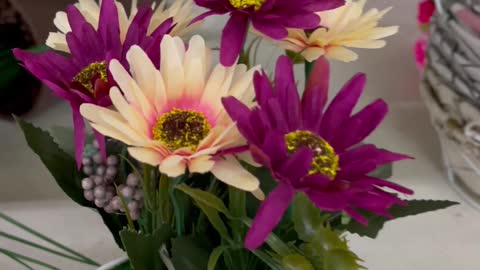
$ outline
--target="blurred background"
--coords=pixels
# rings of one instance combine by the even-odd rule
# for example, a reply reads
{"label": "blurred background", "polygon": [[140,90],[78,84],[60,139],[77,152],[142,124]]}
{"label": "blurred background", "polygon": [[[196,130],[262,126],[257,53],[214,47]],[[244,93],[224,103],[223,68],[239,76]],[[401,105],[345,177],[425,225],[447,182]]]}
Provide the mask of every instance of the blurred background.
{"label": "blurred background", "polygon": [[[362,97],[361,106],[377,98],[384,98],[390,106],[390,114],[380,128],[368,140],[388,149],[414,156],[415,160],[402,162],[395,166],[393,180],[415,190],[415,198],[445,199],[462,202],[461,206],[453,207],[443,211],[404,219],[387,224],[377,241],[353,236],[350,244],[371,270],[431,270],[469,270],[480,269],[480,264],[476,259],[480,250],[480,214],[458,196],[448,184],[438,138],[431,124],[429,113],[421,98],[419,89],[420,78],[413,54],[413,47],[419,33],[416,15],[418,2],[414,0],[368,0],[368,6],[380,9],[393,7],[382,22],[385,26],[400,25],[400,33],[387,39],[388,45],[382,50],[358,50],[359,60],[353,63],[333,63],[331,83],[332,94],[357,72],[365,72],[369,78],[366,94]],[[7,116],[0,120],[0,210],[102,262],[108,261],[121,255],[97,216],[87,210],[77,207],[65,196],[36,156],[30,151],[18,127]],[[57,10],[63,10],[67,4],[73,2],[68,0],[10,0],[11,4],[18,10],[29,29],[37,46],[45,41],[49,32],[54,30],[53,19]],[[42,89],[34,100],[33,109],[21,117],[44,128],[71,125],[69,105],[55,98],[47,89]],[[200,31],[208,39],[217,41],[225,18],[212,18],[203,25]],[[259,56],[266,69],[271,69],[279,52],[272,50],[266,41]],[[5,258],[0,256],[0,269],[20,269]],[[301,77],[303,67],[298,67],[298,76]],[[86,227],[90,228],[88,233],[83,232]],[[89,269],[70,267],[64,269]],[[9,90],[13,92],[18,88],[14,87]],[[5,229],[0,222],[0,230]],[[1,40],[11,38],[4,36]]]}

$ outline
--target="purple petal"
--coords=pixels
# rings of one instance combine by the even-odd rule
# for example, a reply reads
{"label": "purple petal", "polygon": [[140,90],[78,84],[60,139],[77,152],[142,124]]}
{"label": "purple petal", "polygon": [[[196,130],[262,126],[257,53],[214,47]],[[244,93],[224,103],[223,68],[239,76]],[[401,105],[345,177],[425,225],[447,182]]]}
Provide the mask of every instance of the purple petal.
{"label": "purple petal", "polygon": [[145,3],[139,9],[137,13],[131,23],[126,36],[123,47],[122,58],[123,59],[125,58],[128,51],[133,45],[138,45],[142,44],[142,42],[146,37],[148,29],[153,12],[151,8]]}
{"label": "purple petal", "polygon": [[322,11],[334,9],[342,6],[345,5],[345,0],[311,0],[311,2],[306,8],[313,11]]}
{"label": "purple petal", "polygon": [[100,133],[94,129],[93,130],[94,136],[96,140],[98,143],[99,148],[100,152],[102,155],[103,160],[106,161],[107,158],[106,145],[105,137]]}
{"label": "purple petal", "polygon": [[107,49],[107,50],[116,49],[120,46],[120,33],[118,12],[115,4],[114,0],[102,0],[101,3],[99,22],[98,27],[98,31]]}
{"label": "purple petal", "polygon": [[270,158],[271,164],[271,168],[277,171],[281,170],[282,166],[285,162],[288,157],[285,141],[284,134],[280,132],[274,131],[276,130],[272,130],[267,133],[267,140],[265,140],[261,148],[266,155]]}
{"label": "purple petal", "polygon": [[321,174],[316,173],[318,174],[309,175],[305,177],[299,181],[293,184],[298,189],[306,190],[311,189],[322,190],[328,188],[328,187],[331,182],[331,180],[327,177]]}
{"label": "purple petal", "polygon": [[286,121],[290,130],[295,130],[300,129],[302,125],[302,121],[300,113],[300,99],[297,88],[296,89],[294,74],[293,70],[293,66],[289,58],[285,56],[281,56],[278,60],[276,65],[275,80],[275,93],[278,97],[279,102],[283,112],[287,112],[285,114]]}
{"label": "purple petal", "polygon": [[278,21],[267,20],[263,20],[260,18],[252,18],[252,23],[254,28],[263,34],[275,40],[279,40],[284,38],[289,35],[288,34],[286,27],[278,23]]}
{"label": "purple petal", "polygon": [[285,26],[289,28],[310,29],[317,28],[320,24],[320,17],[314,13],[308,12],[303,13],[305,14],[299,14],[287,17],[282,23]]}
{"label": "purple petal", "polygon": [[241,134],[251,143],[256,144],[260,144],[259,140],[258,142],[255,130],[253,130],[250,124],[250,116],[251,112],[249,108],[244,104],[234,97],[226,97],[222,99],[222,103],[226,111],[229,115],[232,120],[237,123],[237,127]]}
{"label": "purple petal", "polygon": [[227,66],[232,66],[236,61],[240,53],[245,41],[247,33],[248,25],[248,17],[243,14],[238,12],[233,12],[231,16],[224,28],[222,33],[220,55],[220,61],[222,65]]}
{"label": "purple petal", "polygon": [[85,24],[89,24],[79,10],[73,5],[69,5],[66,10],[68,21],[73,33],[74,32],[81,31],[82,26]]}
{"label": "purple petal", "polygon": [[383,187],[389,188],[398,192],[403,193],[409,195],[413,195],[414,191],[410,189],[392,182],[372,177],[365,177],[358,181],[364,183],[366,183],[380,187],[385,188]]}
{"label": "purple petal", "polygon": [[361,142],[376,129],[388,113],[388,106],[383,100],[377,100],[366,107],[346,121],[338,129],[335,133],[334,138],[330,142],[333,147],[338,151],[342,151],[348,148]]}
{"label": "purple petal", "polygon": [[279,98],[273,98],[269,99],[264,110],[269,120],[267,121],[270,123],[271,127],[277,129],[282,132],[284,133],[288,133],[290,131],[288,125],[286,117],[286,114],[288,114],[288,112],[284,111],[278,99]]}
{"label": "purple petal", "polygon": [[174,26],[173,17],[166,20],[153,31],[148,41],[145,45],[141,45],[147,55],[148,55],[150,59],[154,64],[156,68],[160,68],[160,52],[159,48],[164,36],[171,31]]}
{"label": "purple petal", "polygon": [[345,212],[358,222],[363,225],[366,226],[368,225],[368,220],[364,217],[358,212],[349,207],[348,207],[344,209]]}
{"label": "purple petal", "polygon": [[330,69],[329,62],[324,57],[320,57],[315,63],[306,84],[306,88],[302,98],[302,107],[303,111],[304,127],[316,133],[319,132],[323,110],[328,99],[328,94],[330,74]]}
{"label": "purple petal", "polygon": [[358,74],[350,80],[336,96],[331,103],[323,116],[320,128],[320,136],[329,142],[335,134],[337,130],[342,123],[347,120],[352,112],[354,107],[358,101],[362,93],[366,83],[366,76],[363,74]]}
{"label": "purple petal", "polygon": [[306,194],[315,205],[317,207],[322,210],[327,211],[341,211],[347,207],[347,197],[340,192],[323,192],[312,189],[305,191]]}
{"label": "purple petal", "polygon": [[377,168],[376,162],[373,160],[359,160],[361,161],[354,162],[344,165],[338,173],[336,177],[336,179],[354,179],[359,177],[363,177],[367,174],[373,171]]}
{"label": "purple petal", "polygon": [[89,65],[94,62],[99,61],[105,61],[105,45],[103,44],[93,26],[89,24],[84,24],[79,31],[75,32],[71,32],[67,33],[66,37],[69,48],[73,59],[77,64],[83,68]]}
{"label": "purple petal", "polygon": [[197,22],[201,21],[210,16],[217,15],[219,15],[224,14],[228,12],[228,10],[226,11],[220,12],[222,11],[216,11],[212,10],[203,13],[194,18],[189,24],[190,25],[191,25]]}
{"label": "purple petal", "polygon": [[311,167],[313,157],[314,157],[313,151],[311,149],[304,147],[294,152],[287,160],[283,165],[280,172],[284,179],[292,183],[292,182],[297,183],[301,179],[307,175]]}
{"label": "purple petal", "polygon": [[258,146],[251,144],[249,149],[255,161],[260,164],[269,169],[272,169],[272,164],[269,156],[262,151]]}
{"label": "purple petal", "polygon": [[80,169],[83,156],[83,152],[85,141],[85,125],[83,117],[81,115],[79,110],[80,104],[76,104],[72,102],[71,105],[73,119],[74,137],[75,153],[75,157],[77,164],[77,168]]}
{"label": "purple petal", "polygon": [[254,250],[261,246],[272,231],[281,220],[295,193],[291,187],[283,183],[279,183],[279,185],[268,195],[259,208],[250,229],[247,234],[244,243],[246,248],[250,250]]}
{"label": "purple petal", "polygon": [[269,77],[262,71],[257,71],[254,75],[254,85],[256,96],[256,100],[260,107],[265,107],[269,99],[272,98],[273,94],[273,90],[270,81]]}

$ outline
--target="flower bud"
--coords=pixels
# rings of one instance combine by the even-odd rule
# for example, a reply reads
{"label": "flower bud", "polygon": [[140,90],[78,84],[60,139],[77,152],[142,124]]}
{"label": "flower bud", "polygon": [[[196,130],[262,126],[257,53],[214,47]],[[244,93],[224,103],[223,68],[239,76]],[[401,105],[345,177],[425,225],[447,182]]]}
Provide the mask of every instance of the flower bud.
{"label": "flower bud", "polygon": [[90,178],[84,178],[81,183],[83,189],[86,190],[90,190],[94,187],[94,183],[92,179]]}

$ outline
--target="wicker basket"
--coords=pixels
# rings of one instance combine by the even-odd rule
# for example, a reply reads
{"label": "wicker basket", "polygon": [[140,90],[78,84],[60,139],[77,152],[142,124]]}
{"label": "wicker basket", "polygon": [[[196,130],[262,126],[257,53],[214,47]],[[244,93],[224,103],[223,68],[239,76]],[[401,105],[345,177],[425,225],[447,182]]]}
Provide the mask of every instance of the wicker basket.
{"label": "wicker basket", "polygon": [[428,54],[428,62],[421,85],[422,96],[430,112],[433,125],[437,131],[442,145],[442,151],[448,178],[455,190],[459,192],[470,203],[480,209],[480,36],[472,32],[466,27],[460,24],[450,12],[435,15],[432,24]]}

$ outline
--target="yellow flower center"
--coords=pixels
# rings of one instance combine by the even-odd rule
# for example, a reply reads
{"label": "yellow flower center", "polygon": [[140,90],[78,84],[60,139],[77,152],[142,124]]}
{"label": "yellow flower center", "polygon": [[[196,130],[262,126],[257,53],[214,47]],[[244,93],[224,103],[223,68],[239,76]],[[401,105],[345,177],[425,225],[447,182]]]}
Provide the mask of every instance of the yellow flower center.
{"label": "yellow flower center", "polygon": [[208,134],[211,128],[204,114],[194,111],[177,109],[173,108],[170,112],[164,114],[156,120],[157,121],[152,130],[153,138],[162,142],[167,147],[172,150],[176,150],[181,148],[188,147],[194,150],[198,145]]}
{"label": "yellow flower center", "polygon": [[106,61],[101,61],[103,62],[95,62],[91,64],[78,73],[73,79],[73,82],[75,82],[79,83],[89,91],[90,93],[95,94],[94,87],[92,80],[95,76],[97,76],[105,82],[108,82],[107,71],[107,66]]}
{"label": "yellow flower center", "polygon": [[256,9],[254,10],[259,10],[263,4],[266,0],[229,0],[232,6],[237,9],[243,9],[248,8],[253,6]]}
{"label": "yellow flower center", "polygon": [[301,131],[297,131],[291,132],[285,135],[285,138],[287,149],[290,154],[294,152],[298,149],[302,147],[307,147],[314,151],[314,155],[310,170],[309,171],[309,175],[311,175],[319,173],[328,177],[333,180],[339,170],[339,158],[336,154],[332,146],[327,142],[325,140],[309,131]]}

